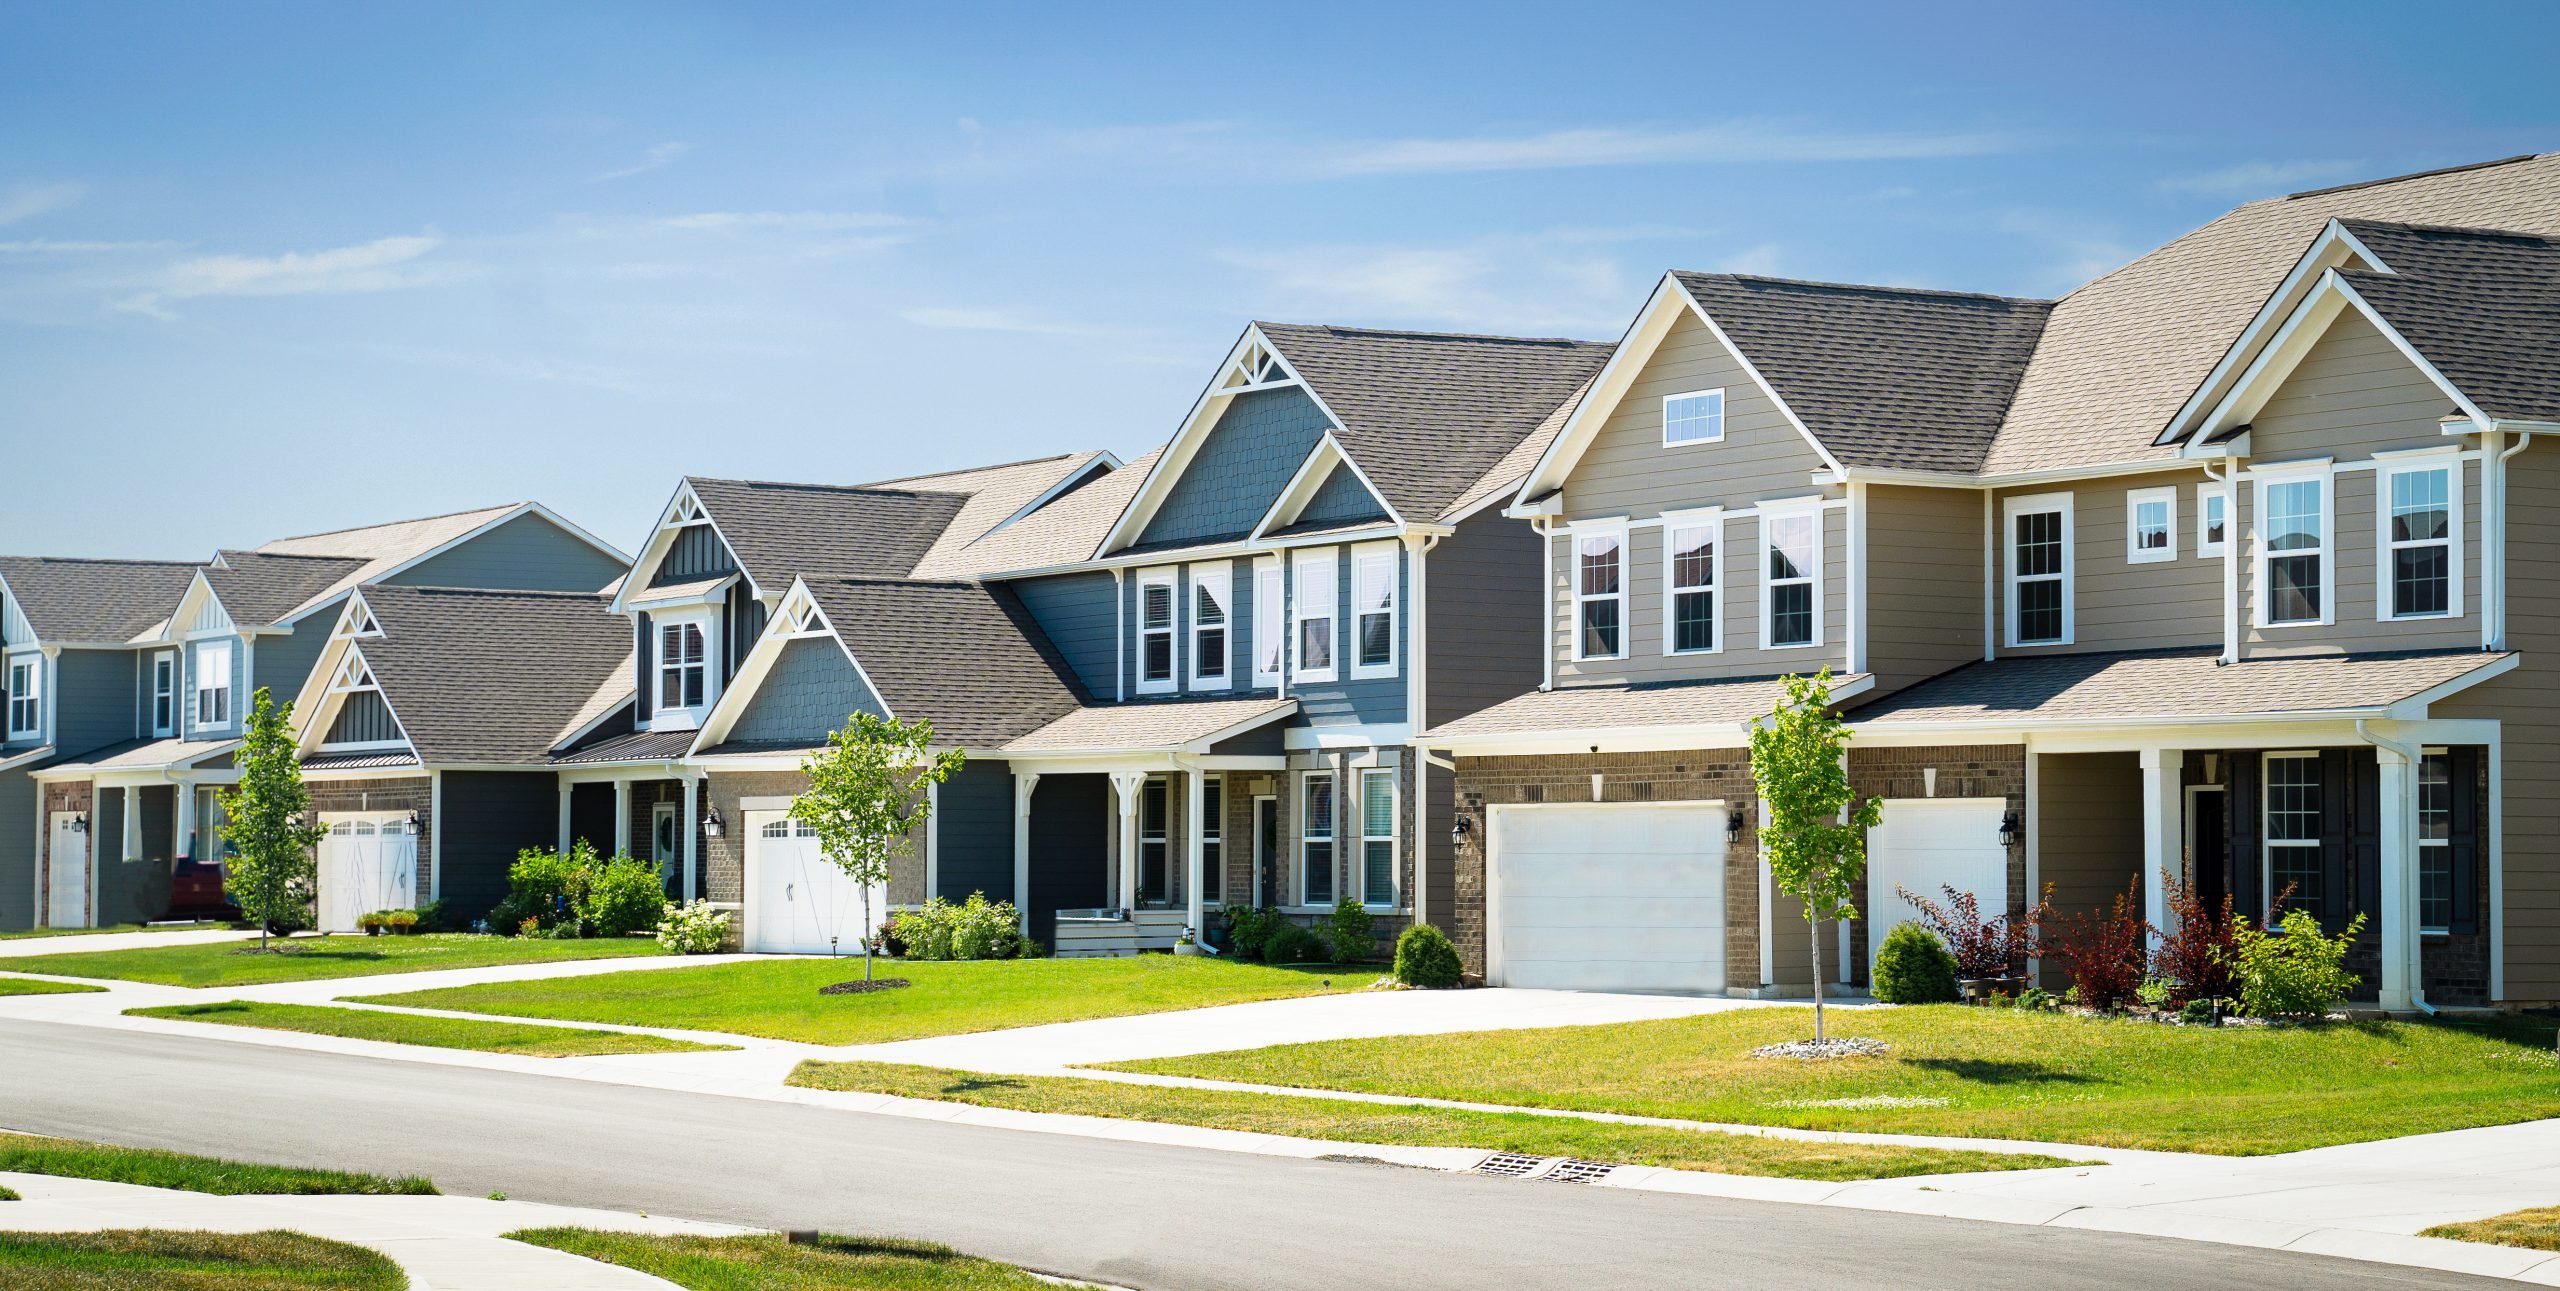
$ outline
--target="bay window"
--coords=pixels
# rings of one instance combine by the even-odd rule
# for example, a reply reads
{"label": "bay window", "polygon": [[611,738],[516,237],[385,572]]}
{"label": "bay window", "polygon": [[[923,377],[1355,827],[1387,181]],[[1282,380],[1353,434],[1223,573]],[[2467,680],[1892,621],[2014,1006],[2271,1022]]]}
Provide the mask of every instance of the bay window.
{"label": "bay window", "polygon": [[1574,657],[1578,660],[1619,658],[1624,656],[1625,591],[1624,564],[1625,534],[1622,529],[1576,532],[1572,539],[1574,555],[1573,584],[1575,622]]}
{"label": "bay window", "polygon": [[2459,516],[2453,463],[2416,466],[2382,467],[2379,548],[2385,554],[2379,564],[2377,598],[2383,619],[2449,617],[2461,614],[2459,583]]}

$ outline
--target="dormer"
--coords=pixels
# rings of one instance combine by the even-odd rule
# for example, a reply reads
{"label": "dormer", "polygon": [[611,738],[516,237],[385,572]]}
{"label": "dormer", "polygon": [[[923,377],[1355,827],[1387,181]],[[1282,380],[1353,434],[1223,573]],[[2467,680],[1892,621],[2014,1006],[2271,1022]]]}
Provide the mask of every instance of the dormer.
{"label": "dormer", "polygon": [[681,482],[613,602],[613,609],[632,618],[634,638],[634,683],[638,696],[637,724],[641,730],[696,730],[718,701],[742,648],[762,626],[764,599],[689,479]]}

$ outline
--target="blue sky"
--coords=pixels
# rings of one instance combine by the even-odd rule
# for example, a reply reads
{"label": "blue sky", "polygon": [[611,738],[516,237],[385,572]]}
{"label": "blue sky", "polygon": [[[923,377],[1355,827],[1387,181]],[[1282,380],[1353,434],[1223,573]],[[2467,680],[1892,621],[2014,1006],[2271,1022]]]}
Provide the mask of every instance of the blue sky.
{"label": "blue sky", "polygon": [[1130,457],[1169,434],[1245,321],[1261,318],[1613,338],[1667,267],[2057,295],[2244,200],[2342,181],[2560,147],[2560,104],[2547,71],[2560,13],[2549,5],[1580,5],[1120,6],[55,4],[0,0],[0,431],[10,462],[0,552],[190,557],[283,535],[534,496],[627,548],[683,473],[852,482],[1099,445]]}

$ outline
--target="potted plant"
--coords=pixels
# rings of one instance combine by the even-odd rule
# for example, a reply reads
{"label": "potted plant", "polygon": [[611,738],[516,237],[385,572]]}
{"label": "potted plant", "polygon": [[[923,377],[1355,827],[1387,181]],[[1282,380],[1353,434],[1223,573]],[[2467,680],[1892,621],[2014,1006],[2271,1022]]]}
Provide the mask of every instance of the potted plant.
{"label": "potted plant", "polygon": [[385,924],[385,917],[382,912],[374,911],[361,914],[357,920],[358,929],[369,936],[378,936],[382,934]]}
{"label": "potted plant", "polygon": [[388,911],[383,918],[383,923],[393,935],[412,935],[421,920],[417,911],[409,909]]}
{"label": "potted plant", "polygon": [[1172,949],[1175,956],[1196,956],[1201,954],[1202,950],[1196,939],[1193,928],[1186,926],[1182,931]]}

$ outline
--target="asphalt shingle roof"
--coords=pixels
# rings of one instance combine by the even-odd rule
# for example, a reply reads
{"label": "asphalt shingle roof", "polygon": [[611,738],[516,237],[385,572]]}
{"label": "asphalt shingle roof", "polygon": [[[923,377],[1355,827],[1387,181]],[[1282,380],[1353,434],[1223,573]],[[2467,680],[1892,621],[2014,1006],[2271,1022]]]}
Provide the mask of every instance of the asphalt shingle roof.
{"label": "asphalt shingle roof", "polygon": [[0,557],[0,581],[5,581],[38,637],[47,642],[126,643],[160,626],[175,609],[200,566],[193,562],[77,559],[44,557]]}
{"label": "asphalt shingle roof", "polygon": [[[1786,694],[1783,677],[1769,677],[1566,687],[1525,693],[1423,733],[1424,740],[1468,740],[1553,733],[1667,726],[1720,725],[1743,726],[1773,711]],[[1865,680],[1866,673],[1834,678],[1835,695]]]}
{"label": "asphalt shingle roof", "polygon": [[2340,275],[2457,388],[2492,416],[2532,420],[2560,420],[2560,239],[2495,230],[2454,229],[2350,220],[2341,223],[2391,270],[2342,270]]}
{"label": "asphalt shingle roof", "polygon": [[1095,557],[1105,537],[1165,450],[1160,446],[1127,465],[1077,487],[1009,525],[981,536],[967,547],[964,557],[976,570],[988,572],[1045,568],[1084,562]]}
{"label": "asphalt shingle roof", "polygon": [[1855,710],[1855,723],[1900,725],[2068,722],[2092,720],[2234,718],[2286,713],[2374,711],[2499,662],[2508,656],[2472,650],[2391,652],[2245,659],[2222,666],[2214,649],[2017,656],[1972,663]]}
{"label": "asphalt shingle roof", "polygon": [[607,613],[607,599],[590,594],[378,585],[363,590],[383,635],[356,642],[418,755],[429,763],[543,764],[564,728],[616,671],[627,674],[631,652],[629,621]]}
{"label": "asphalt shingle roof", "polygon": [[1004,745],[1005,753],[1059,753],[1104,750],[1152,750],[1185,746],[1237,728],[1256,726],[1296,711],[1297,700],[1266,696],[1242,698],[1101,704],[1080,708]]}
{"label": "asphalt shingle roof", "polygon": [[96,749],[57,767],[95,771],[136,771],[188,766],[235,748],[241,743],[236,739],[194,740],[176,737],[147,737],[124,741]]}
{"label": "asphalt shingle roof", "polygon": [[1980,468],[2053,305],[2047,301],[1950,292],[1806,282],[1743,275],[1678,272],[1674,276],[1832,455],[1845,465],[1968,473]]}
{"label": "asphalt shingle roof", "polygon": [[285,555],[251,551],[224,551],[203,571],[209,587],[236,624],[258,626],[274,624],[368,565],[364,558],[305,555]]}
{"label": "asphalt shingle roof", "polygon": [[968,502],[967,494],[869,486],[839,486],[687,477],[688,481],[741,565],[762,591],[777,594],[796,577],[826,578],[843,577],[896,578],[908,575]]}
{"label": "asphalt shingle roof", "polygon": [[300,605],[278,616],[278,620],[295,617],[331,600],[348,589],[375,580],[407,562],[527,508],[527,503],[504,505],[274,540],[257,547],[259,555],[348,557],[361,562],[333,583],[316,591]]}
{"label": "asphalt shingle roof", "polygon": [[903,720],[930,719],[940,744],[992,749],[1037,729],[1078,708],[1086,698],[1029,613],[1009,589],[974,582],[883,579],[808,580],[810,594],[893,713]]}

